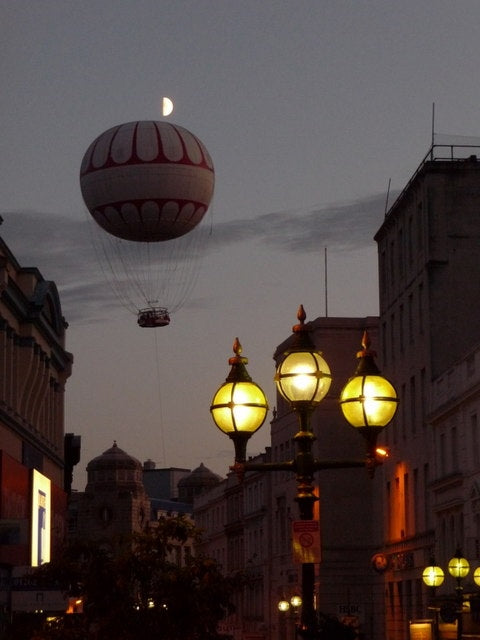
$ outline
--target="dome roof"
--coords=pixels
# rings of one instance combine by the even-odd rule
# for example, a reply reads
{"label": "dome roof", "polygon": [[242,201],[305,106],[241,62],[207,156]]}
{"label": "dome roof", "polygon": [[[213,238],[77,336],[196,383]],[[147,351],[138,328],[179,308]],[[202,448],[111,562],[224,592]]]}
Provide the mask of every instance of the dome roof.
{"label": "dome roof", "polygon": [[140,492],[144,492],[142,480],[142,465],[138,460],[118,447],[115,440],[113,446],[102,454],[89,462],[86,469],[88,479],[86,488],[86,492],[124,490]]}
{"label": "dome roof", "polygon": [[200,466],[193,470],[190,474],[179,480],[178,487],[179,496],[180,500],[188,503],[192,503],[194,497],[218,485],[222,479],[216,474],[210,470],[201,462]]}
{"label": "dome roof", "polygon": [[87,466],[87,472],[92,470],[128,469],[142,469],[141,463],[135,458],[118,447],[116,441],[114,441],[113,446],[101,454],[90,461]]}

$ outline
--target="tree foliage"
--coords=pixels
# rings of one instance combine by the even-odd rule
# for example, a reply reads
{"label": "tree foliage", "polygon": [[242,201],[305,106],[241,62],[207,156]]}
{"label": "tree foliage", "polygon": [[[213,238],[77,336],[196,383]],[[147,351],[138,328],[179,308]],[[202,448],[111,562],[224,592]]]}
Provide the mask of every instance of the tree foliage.
{"label": "tree foliage", "polygon": [[[199,537],[199,531],[183,516],[161,519],[154,528],[135,536],[115,554],[92,544],[73,544],[66,548],[61,558],[38,569],[36,576],[39,586],[54,584],[84,598],[84,613],[65,616],[43,627],[38,637],[47,640],[72,640],[89,638],[101,640],[161,639],[166,640],[221,640],[227,638],[217,633],[217,625],[232,609],[232,595],[235,589],[243,587],[242,575],[224,577],[217,562],[208,557],[189,553],[179,564],[174,552],[180,546],[184,548]],[[30,640],[31,635],[21,636],[18,627],[13,636],[17,640]]]}

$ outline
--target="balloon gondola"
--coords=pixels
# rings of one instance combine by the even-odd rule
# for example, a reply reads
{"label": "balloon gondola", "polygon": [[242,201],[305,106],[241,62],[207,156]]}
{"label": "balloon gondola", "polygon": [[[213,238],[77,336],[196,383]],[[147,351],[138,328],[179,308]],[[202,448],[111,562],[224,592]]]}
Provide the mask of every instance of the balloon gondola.
{"label": "balloon gondola", "polygon": [[105,272],[118,297],[124,305],[136,313],[139,326],[146,327],[168,326],[171,314],[180,308],[188,297],[196,280],[198,259],[206,241],[207,232],[202,221],[213,197],[214,171],[212,160],[204,144],[187,129],[167,122],[137,121],[114,126],[98,136],[90,145],[83,158],[80,173],[80,185],[83,198],[91,217],[95,222],[92,237]]}
{"label": "balloon gondola", "polygon": [[152,307],[154,306],[138,310],[138,316],[137,323],[142,327],[150,327],[148,328],[163,326],[167,326],[170,322],[170,317],[167,309],[163,307]]}

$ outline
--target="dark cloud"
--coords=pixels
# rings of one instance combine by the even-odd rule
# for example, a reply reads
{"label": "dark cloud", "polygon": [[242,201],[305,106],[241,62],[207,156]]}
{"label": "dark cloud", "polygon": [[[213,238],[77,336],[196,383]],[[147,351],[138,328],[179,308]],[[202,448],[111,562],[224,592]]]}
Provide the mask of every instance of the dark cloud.
{"label": "dark cloud", "polygon": [[245,219],[219,223],[214,227],[214,238],[217,246],[252,240],[263,243],[275,250],[305,253],[318,251],[319,246],[334,246],[338,251],[365,247],[373,243],[373,236],[383,222],[386,198],[384,194],[374,196],[357,200],[353,202],[315,207],[293,211],[284,211],[260,215],[253,219]]}
{"label": "dark cloud", "polygon": [[88,221],[84,218],[77,219],[47,212],[25,211],[2,212],[3,223],[0,229],[0,234],[22,267],[36,266],[46,279],[55,281],[61,296],[63,312],[69,321],[93,321],[101,318],[101,310],[105,308],[105,304],[118,306],[113,293],[105,284],[91,238]]}
{"label": "dark cloud", "polygon": [[[22,267],[36,266],[44,277],[55,281],[60,292],[64,313],[69,321],[90,322],[107,317],[109,312],[120,305],[102,269],[92,236],[96,230],[84,214],[76,218],[46,212],[26,211],[14,211],[1,213],[4,221],[0,233]],[[254,218],[248,218],[214,224],[200,251],[204,253],[221,249],[228,245],[252,242],[262,244],[273,252],[282,251],[298,253],[316,252],[320,246],[344,250],[366,247],[373,243],[373,237],[382,222],[385,208],[385,195],[376,195],[352,202],[303,209],[262,214]]]}

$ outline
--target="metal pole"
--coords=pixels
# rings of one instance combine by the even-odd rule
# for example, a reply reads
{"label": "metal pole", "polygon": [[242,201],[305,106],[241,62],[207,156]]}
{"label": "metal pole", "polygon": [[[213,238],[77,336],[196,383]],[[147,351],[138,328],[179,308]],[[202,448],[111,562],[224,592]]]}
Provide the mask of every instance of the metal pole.
{"label": "metal pole", "polygon": [[463,588],[461,584],[461,579],[457,578],[456,594],[457,604],[457,640],[462,640],[463,630]]}
{"label": "metal pole", "polygon": [[[315,468],[312,446],[315,438],[310,426],[310,418],[311,410],[306,409],[298,411],[300,429],[295,438],[297,445],[297,452],[295,460],[297,488],[296,502],[298,502],[301,520],[314,520],[314,505],[318,498],[314,493],[313,477]],[[315,574],[315,563],[302,563],[302,604],[299,635],[305,639],[316,637],[317,623],[314,600]]]}

